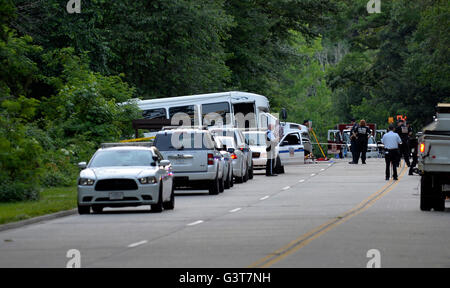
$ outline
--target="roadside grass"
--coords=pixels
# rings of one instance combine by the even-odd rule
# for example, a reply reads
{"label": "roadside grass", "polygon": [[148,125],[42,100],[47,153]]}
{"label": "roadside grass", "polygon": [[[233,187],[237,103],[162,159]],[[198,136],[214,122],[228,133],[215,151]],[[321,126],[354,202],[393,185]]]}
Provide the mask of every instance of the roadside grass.
{"label": "roadside grass", "polygon": [[40,200],[36,201],[29,201],[9,203],[0,203],[0,224],[4,224],[29,219],[35,217],[75,208],[77,204],[76,196],[77,194],[76,186],[69,187],[44,188],[40,195]]}

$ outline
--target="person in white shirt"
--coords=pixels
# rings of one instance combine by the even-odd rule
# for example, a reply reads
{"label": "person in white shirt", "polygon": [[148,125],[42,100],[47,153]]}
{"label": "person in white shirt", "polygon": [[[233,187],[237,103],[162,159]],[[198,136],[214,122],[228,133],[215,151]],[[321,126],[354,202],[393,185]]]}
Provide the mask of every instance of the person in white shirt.
{"label": "person in white shirt", "polygon": [[390,180],[390,167],[392,162],[393,170],[393,179],[398,180],[397,170],[398,162],[400,158],[399,149],[399,145],[401,145],[402,141],[399,135],[394,132],[395,127],[391,124],[389,127],[389,132],[384,135],[381,141],[384,145],[385,152],[386,172],[385,171],[386,176],[386,180]]}
{"label": "person in white shirt", "polygon": [[276,145],[276,138],[274,132],[273,133],[274,125],[269,123],[268,128],[268,129],[266,133],[266,150],[267,154],[266,171],[266,176],[276,176],[278,175],[274,173],[274,169],[276,157],[276,151],[275,153]]}

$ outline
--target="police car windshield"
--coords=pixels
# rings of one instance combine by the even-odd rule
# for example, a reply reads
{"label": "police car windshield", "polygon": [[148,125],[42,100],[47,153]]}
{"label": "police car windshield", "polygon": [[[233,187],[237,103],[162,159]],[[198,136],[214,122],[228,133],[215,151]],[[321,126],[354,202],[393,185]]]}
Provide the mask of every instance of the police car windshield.
{"label": "police car windshield", "polygon": [[265,133],[246,133],[245,136],[249,144],[249,145],[262,146],[266,146],[265,135]]}
{"label": "police car windshield", "polygon": [[147,150],[107,150],[105,151],[100,151],[96,153],[89,166],[91,168],[107,167],[128,166],[150,166],[154,161],[152,152]]}

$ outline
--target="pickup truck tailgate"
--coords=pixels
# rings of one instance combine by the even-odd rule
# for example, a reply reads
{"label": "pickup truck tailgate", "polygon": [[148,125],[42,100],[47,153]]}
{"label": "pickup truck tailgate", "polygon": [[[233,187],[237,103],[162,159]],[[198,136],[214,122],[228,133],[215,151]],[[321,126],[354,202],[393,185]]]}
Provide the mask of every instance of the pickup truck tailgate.
{"label": "pickup truck tailgate", "polygon": [[202,172],[207,171],[208,166],[207,165],[207,150],[185,150],[180,152],[172,151],[160,151],[165,157],[166,159],[170,160],[173,168],[173,172]]}

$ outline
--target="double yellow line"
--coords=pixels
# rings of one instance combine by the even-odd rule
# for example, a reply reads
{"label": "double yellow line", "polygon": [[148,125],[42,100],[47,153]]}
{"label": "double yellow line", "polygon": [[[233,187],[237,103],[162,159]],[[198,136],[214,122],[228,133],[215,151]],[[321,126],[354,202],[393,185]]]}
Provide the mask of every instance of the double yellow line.
{"label": "double yellow line", "polygon": [[294,253],[315,239],[337,226],[343,223],[367,209],[377,201],[392,190],[399,182],[405,174],[407,169],[403,167],[398,181],[391,180],[379,190],[371,195],[356,206],[350,210],[344,213],[299,237],[283,247],[273,252],[252,264],[249,268],[266,268],[280,261],[286,257]]}

